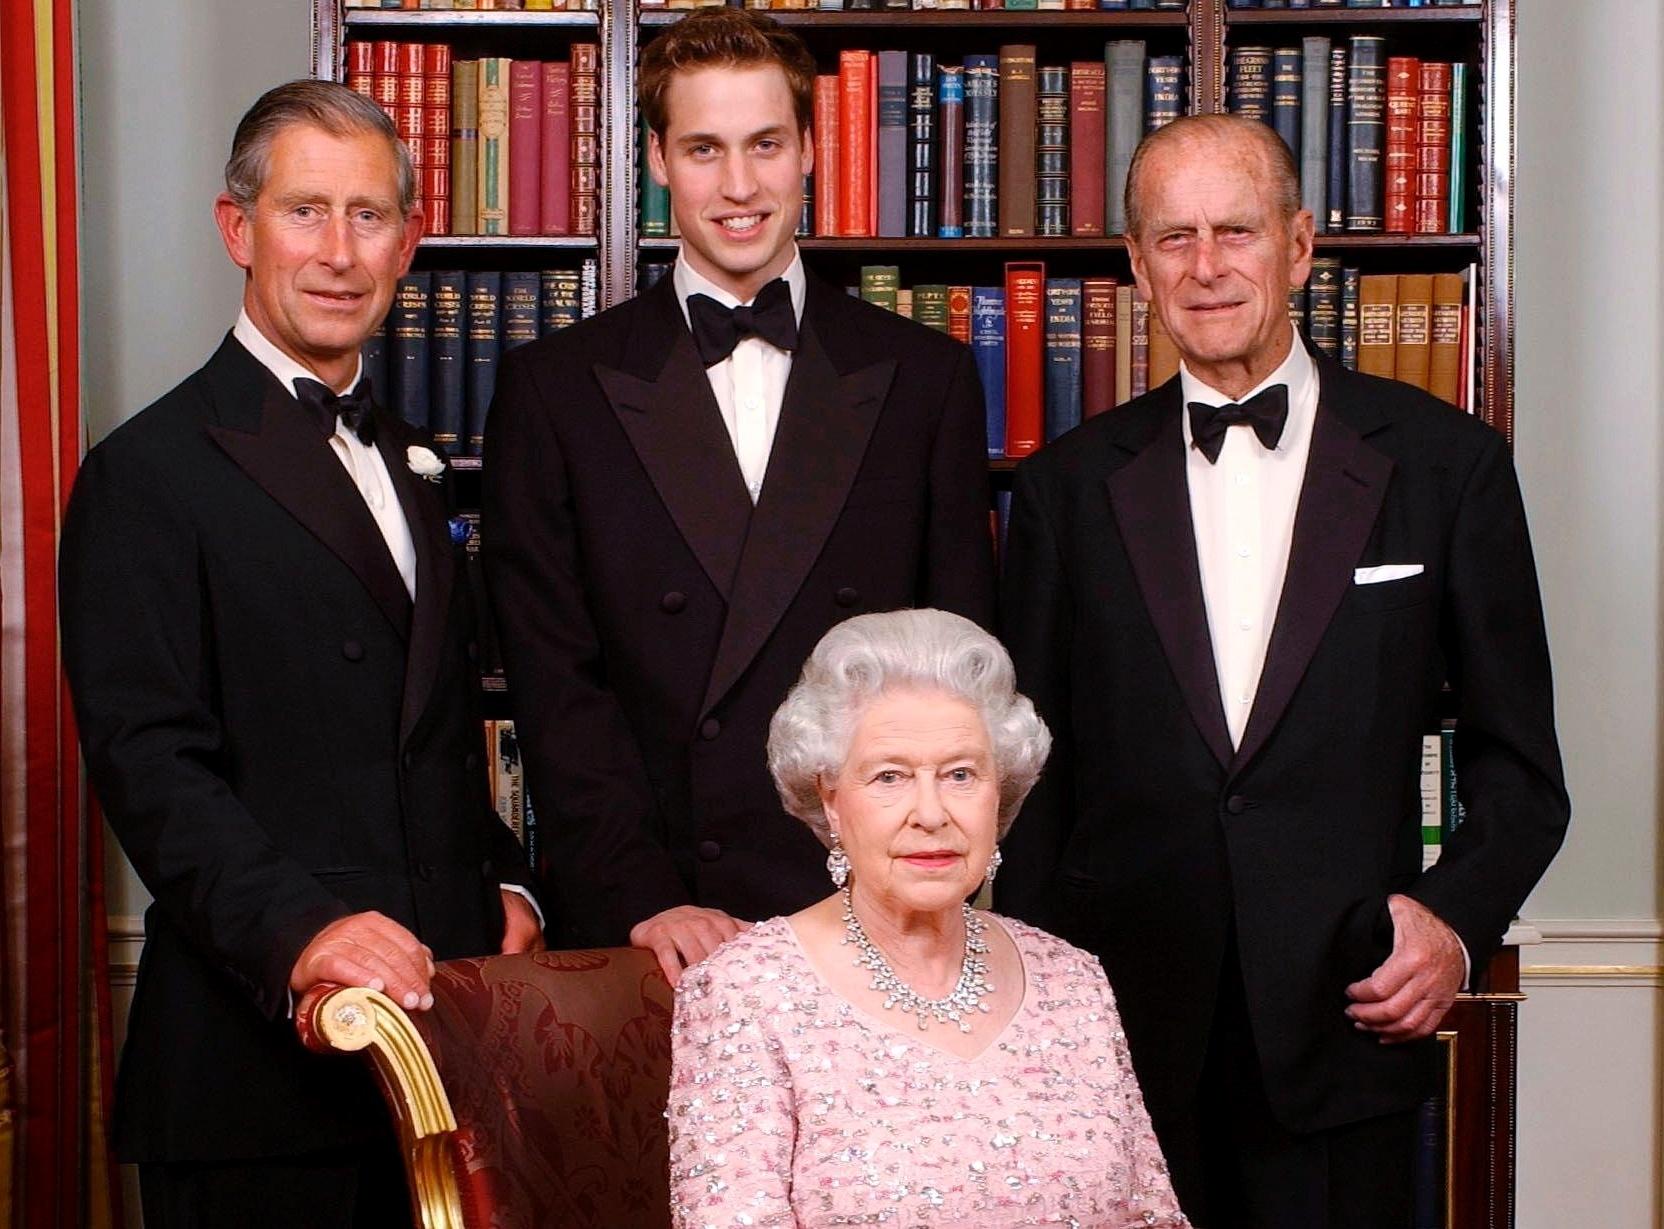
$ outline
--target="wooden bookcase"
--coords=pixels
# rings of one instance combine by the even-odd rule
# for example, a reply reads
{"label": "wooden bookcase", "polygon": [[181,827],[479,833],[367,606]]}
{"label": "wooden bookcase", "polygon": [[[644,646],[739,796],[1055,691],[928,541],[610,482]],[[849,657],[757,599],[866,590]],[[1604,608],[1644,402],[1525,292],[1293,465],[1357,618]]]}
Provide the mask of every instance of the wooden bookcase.
{"label": "wooden bookcase", "polygon": [[[1042,62],[1069,62],[1112,38],[1145,38],[1154,50],[1187,54],[1189,111],[1223,111],[1227,55],[1233,44],[1296,42],[1303,34],[1382,34],[1392,47],[1474,65],[1474,231],[1456,235],[1319,234],[1318,252],[1344,255],[1368,273],[1479,267],[1475,357],[1482,415],[1513,440],[1513,227],[1515,47],[1514,0],[1489,0],[1450,8],[1234,10],[1223,0],[1192,0],[1184,12],[774,10],[771,15],[802,33],[825,71],[835,71],[839,48],[931,50],[943,58],[995,50],[1004,42],[1034,42]],[[640,261],[668,258],[675,240],[643,240],[638,233],[636,124],[633,103],[638,48],[685,11],[636,8],[636,0],[601,0],[598,13],[345,9],[339,0],[313,0],[313,73],[342,80],[347,42],[372,38],[452,42],[459,57],[486,54],[528,58],[558,57],[574,41],[598,41],[601,49],[600,206],[594,239],[424,238],[421,265],[537,267],[552,251],[598,257],[602,308],[633,295]],[[1514,1105],[1519,961],[1510,946],[1482,974],[1477,992],[1461,996],[1441,1035],[1446,1066],[1444,1229],[1502,1229],[1514,1222]],[[1005,261],[1033,256],[1064,275],[1130,275],[1120,238],[1087,239],[800,239],[808,263],[825,275],[847,283],[862,263],[898,263],[911,280],[972,280],[996,281]]]}

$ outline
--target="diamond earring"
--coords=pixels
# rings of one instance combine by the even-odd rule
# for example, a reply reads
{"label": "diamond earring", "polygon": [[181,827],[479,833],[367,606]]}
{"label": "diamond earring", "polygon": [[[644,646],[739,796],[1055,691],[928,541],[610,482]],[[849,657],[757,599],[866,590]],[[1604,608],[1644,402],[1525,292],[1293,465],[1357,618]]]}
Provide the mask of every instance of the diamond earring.
{"label": "diamond earring", "polygon": [[993,850],[985,874],[985,882],[991,886],[1003,861],[1003,856],[997,844]]}
{"label": "diamond earring", "polygon": [[826,859],[826,868],[835,888],[843,888],[849,878],[850,870],[850,862],[839,841],[838,835],[835,831],[832,835],[832,844]]}

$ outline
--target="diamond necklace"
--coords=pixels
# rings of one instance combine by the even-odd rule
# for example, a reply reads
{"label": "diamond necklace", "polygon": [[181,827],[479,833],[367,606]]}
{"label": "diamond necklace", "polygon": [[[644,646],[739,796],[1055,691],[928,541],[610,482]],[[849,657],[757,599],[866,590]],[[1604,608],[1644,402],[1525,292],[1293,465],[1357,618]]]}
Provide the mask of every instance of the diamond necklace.
{"label": "diamond necklace", "polygon": [[916,1017],[919,1030],[927,1029],[931,1021],[956,1024],[961,1033],[969,1033],[975,1012],[987,1013],[991,1010],[984,1000],[996,989],[987,979],[987,955],[989,948],[983,936],[987,923],[966,904],[962,905],[966,933],[964,958],[956,986],[948,996],[940,999],[929,999],[917,993],[898,976],[880,950],[868,936],[853,909],[851,889],[847,884],[842,890],[846,934],[842,942],[855,945],[858,953],[853,962],[872,973],[870,988],[884,992],[883,1008],[897,1008]]}

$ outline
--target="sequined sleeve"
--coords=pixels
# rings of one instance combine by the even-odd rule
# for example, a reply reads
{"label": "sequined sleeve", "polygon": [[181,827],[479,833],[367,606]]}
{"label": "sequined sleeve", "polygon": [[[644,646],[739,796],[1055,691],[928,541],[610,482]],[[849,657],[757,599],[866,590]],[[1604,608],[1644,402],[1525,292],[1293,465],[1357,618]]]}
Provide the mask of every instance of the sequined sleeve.
{"label": "sequined sleeve", "polygon": [[727,1229],[731,1226],[789,1226],[797,1224],[789,1203],[795,1130],[791,1082],[777,1041],[765,1033],[759,1018],[760,1001],[736,961],[716,961],[689,969],[678,986],[672,1036],[674,1066],[668,1105],[671,1197],[676,1229]]}
{"label": "sequined sleeve", "polygon": [[1134,1070],[1112,991],[1100,967],[1096,974],[1105,1017],[1109,1024],[1110,1046],[1115,1066],[1120,1073],[1118,1092],[1121,1103],[1119,1119],[1123,1126],[1122,1143],[1125,1150],[1135,1217],[1126,1223],[1133,1226],[1168,1229],[1190,1226],[1191,1222],[1183,1215],[1173,1189],[1164,1156],[1155,1135]]}

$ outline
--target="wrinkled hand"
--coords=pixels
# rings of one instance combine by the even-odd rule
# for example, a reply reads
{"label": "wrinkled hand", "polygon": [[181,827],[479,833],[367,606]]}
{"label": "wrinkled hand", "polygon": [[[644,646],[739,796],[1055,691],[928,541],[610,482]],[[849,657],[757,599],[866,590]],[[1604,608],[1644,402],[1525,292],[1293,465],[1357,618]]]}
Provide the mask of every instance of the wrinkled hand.
{"label": "wrinkled hand", "polygon": [[425,1010],[433,1005],[428,982],[434,971],[431,951],[409,930],[379,912],[369,911],[343,917],[324,927],[302,950],[291,972],[290,989],[298,996],[321,981],[382,991],[407,1010]]}
{"label": "wrinkled hand", "polygon": [[500,952],[505,955],[541,951],[546,947],[541,925],[533,908],[526,898],[518,892],[502,890],[505,924]]}
{"label": "wrinkled hand", "polygon": [[750,928],[751,923],[734,918],[720,910],[693,906],[677,906],[650,917],[634,926],[630,933],[631,946],[652,950],[671,985],[677,985],[683,968],[703,960],[729,939]]}
{"label": "wrinkled hand", "polygon": [[1462,945],[1452,929],[1421,903],[1404,895],[1392,895],[1387,903],[1394,926],[1393,953],[1366,979],[1346,987],[1353,1004],[1346,1011],[1357,1028],[1377,1034],[1383,1045],[1413,1041],[1432,1035],[1449,1009],[1464,979],[1465,959]]}

